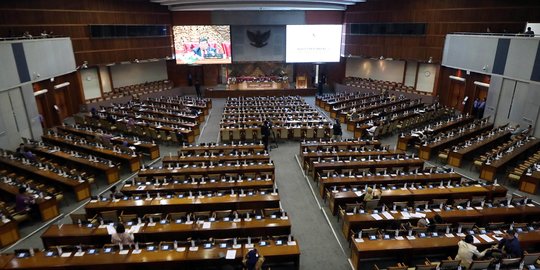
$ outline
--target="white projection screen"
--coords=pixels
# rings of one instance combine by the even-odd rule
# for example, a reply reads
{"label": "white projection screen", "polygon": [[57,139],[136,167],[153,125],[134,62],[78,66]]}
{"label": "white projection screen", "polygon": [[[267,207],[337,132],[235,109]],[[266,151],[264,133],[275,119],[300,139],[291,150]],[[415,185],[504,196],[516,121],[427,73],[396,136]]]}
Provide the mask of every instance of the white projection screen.
{"label": "white projection screen", "polygon": [[291,63],[327,62],[339,62],[340,60],[342,29],[342,25],[286,25],[286,62]]}

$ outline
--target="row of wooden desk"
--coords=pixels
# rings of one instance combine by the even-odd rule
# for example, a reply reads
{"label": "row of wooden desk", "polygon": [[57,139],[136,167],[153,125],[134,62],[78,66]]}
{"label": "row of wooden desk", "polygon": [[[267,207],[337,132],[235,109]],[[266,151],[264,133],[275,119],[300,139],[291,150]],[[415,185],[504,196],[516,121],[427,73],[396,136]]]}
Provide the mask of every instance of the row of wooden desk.
{"label": "row of wooden desk", "polygon": [[90,145],[77,143],[73,141],[69,141],[63,138],[58,136],[48,135],[43,135],[42,138],[44,142],[65,147],[97,156],[98,156],[115,161],[117,161],[129,166],[128,167],[131,172],[137,171],[141,166],[141,158],[135,154],[135,156],[122,153],[117,153],[110,149],[104,148],[98,148]]}
{"label": "row of wooden desk", "polygon": [[[446,186],[433,188],[414,189],[410,188],[391,189],[383,190],[380,200],[380,203],[386,203],[400,201],[410,202],[435,199],[440,199],[444,198],[449,199],[465,198],[469,199],[475,196],[484,196],[488,199],[496,197],[503,197],[507,194],[507,189],[499,185],[489,185],[487,186],[475,185],[468,186],[450,187]],[[336,215],[338,211],[338,206],[342,206],[348,203],[353,203],[357,201],[359,197],[356,192],[352,191],[338,192],[330,192],[329,206],[333,214]]]}
{"label": "row of wooden desk", "polygon": [[[257,220],[254,217],[249,220],[242,219],[235,222],[232,218],[229,222],[221,220],[200,222],[193,221],[187,222],[184,219],[180,224],[173,220],[167,223],[144,223],[127,226],[126,230],[134,232],[135,237],[135,241],[142,243],[149,242],[158,242],[165,241],[194,239],[229,238],[232,234],[236,237],[252,237],[274,235],[287,235],[291,233],[291,223],[286,215],[284,220],[280,217],[274,218],[265,218]],[[101,246],[111,242],[111,237],[105,225],[100,226],[94,225],[90,227],[84,225],[80,227],[76,224],[65,224],[60,227],[59,225],[51,225],[41,236],[42,241],[45,248],[58,245],[80,245],[78,244]]]}
{"label": "row of wooden desk", "polygon": [[[471,116],[467,117],[461,117],[454,119],[450,119],[445,122],[435,126],[430,129],[428,133],[435,134],[449,130],[459,126],[467,124],[473,121],[474,117]],[[402,150],[406,151],[410,142],[414,137],[409,134],[407,135],[402,135],[398,137],[397,145],[396,148]]]}
{"label": "row of wooden desk", "polygon": [[[405,237],[401,239],[375,240],[362,239],[361,241],[352,240],[351,260],[355,269],[360,269],[361,264],[367,260],[375,258],[395,258],[408,264],[410,264],[414,258],[422,258],[426,256],[426,252],[428,249],[430,254],[442,253],[448,255],[454,256],[457,252],[458,247],[457,243],[463,239],[464,235],[460,236],[453,234],[448,236],[419,238],[409,239]],[[537,248],[540,243],[540,230],[520,233],[518,237],[522,248]],[[487,248],[497,243],[497,240],[492,238],[489,242],[478,235],[475,235],[479,242],[474,244],[481,250]],[[492,236],[491,232],[488,236]]]}
{"label": "row of wooden desk", "polygon": [[494,180],[497,173],[499,171],[512,161],[518,158],[525,153],[529,151],[538,149],[540,146],[540,139],[532,138],[530,140],[521,146],[516,148],[511,153],[505,154],[501,159],[491,161],[491,163],[484,163],[480,169],[480,178],[485,180],[492,181]]}
{"label": "row of wooden desk", "polygon": [[[426,218],[432,220],[435,215],[440,215],[444,223],[455,224],[461,222],[474,222],[480,227],[492,222],[508,222],[506,223],[536,221],[537,217],[540,213],[540,208],[538,205],[530,204],[526,205],[508,207],[504,206],[489,207],[486,205],[483,207],[479,206],[460,209],[453,207],[449,210],[445,208],[439,210],[438,208],[420,211],[419,213],[425,214]],[[354,231],[375,227],[383,228],[394,227],[399,224],[409,222],[415,225],[419,218],[411,216],[411,212],[391,211],[379,213],[377,219],[373,216],[371,212],[353,214],[349,213],[342,216],[342,231],[347,240],[351,238],[351,230]],[[393,218],[387,218],[388,215]]]}
{"label": "row of wooden desk", "polygon": [[[66,253],[61,256],[46,256],[46,252],[37,252],[34,257],[24,258],[17,258],[12,254],[6,254],[0,255],[0,269],[40,269],[44,270],[61,269],[71,269],[75,270],[88,269],[116,270],[131,269],[199,269],[211,266],[232,264],[230,265],[241,266],[244,255],[253,247],[247,247],[243,244],[233,255],[234,259],[225,259],[226,252],[234,248],[222,248],[215,246],[208,248],[200,246],[195,250],[183,245],[177,250],[162,250],[150,251],[142,249],[137,251],[133,250],[128,250],[123,253],[117,251],[110,253],[104,253],[101,249],[99,253],[93,255],[87,254],[80,255],[73,253]],[[278,245],[275,241],[269,240],[267,246],[260,246],[258,243],[253,246],[265,257],[265,263],[273,263],[292,262],[297,269],[299,265],[300,250],[299,244],[295,242]]]}
{"label": "row of wooden desk", "polygon": [[[5,157],[0,157],[0,164],[8,167],[13,170],[16,170],[22,173],[29,175],[37,181],[42,182],[46,184],[59,186],[73,190],[73,193],[78,201],[80,201],[90,197],[91,195],[90,185],[88,181],[78,181],[77,179],[73,179],[61,176],[56,173],[30,165],[22,164],[21,162]],[[59,213],[57,211],[54,216],[55,216]]]}
{"label": "row of wooden desk", "polygon": [[[159,147],[156,143],[143,142],[136,140],[132,138],[115,136],[110,139],[113,143],[121,144],[127,142],[130,147],[135,147],[136,151],[146,154],[152,159],[157,159],[160,155]],[[88,138],[94,138],[105,135],[92,131],[86,130],[81,127],[75,127],[63,125],[55,127],[59,130],[76,135],[82,136]]]}
{"label": "row of wooden desk", "polygon": [[125,200],[121,199],[110,200],[104,201],[92,200],[85,206],[85,210],[88,216],[96,215],[104,211],[114,210],[128,214],[137,214],[141,216],[148,213],[194,212],[199,211],[226,210],[249,209],[275,208],[280,206],[278,194],[257,194],[249,196],[247,195],[236,194],[234,195],[212,196],[213,197],[203,196],[184,197],[160,198],[152,197],[149,199],[143,198],[138,200],[130,199]]}
{"label": "row of wooden desk", "polygon": [[241,163],[236,165],[226,166],[222,164],[218,164],[211,166],[189,166],[165,168],[151,169],[141,169],[138,175],[139,177],[160,176],[176,176],[185,175],[183,176],[197,175],[222,174],[233,173],[237,174],[254,173],[259,173],[263,174],[265,173],[274,174],[275,169],[273,163],[255,164],[247,164]]}
{"label": "row of wooden desk", "polygon": [[419,155],[422,159],[426,160],[430,160],[432,153],[437,150],[443,148],[447,147],[450,145],[458,143],[460,141],[467,139],[480,133],[484,132],[493,128],[493,123],[485,123],[483,124],[477,124],[477,126],[471,129],[468,129],[461,133],[457,133],[452,136],[443,138],[439,141],[434,142],[422,145],[419,150]]}
{"label": "row of wooden desk", "polygon": [[236,190],[245,189],[262,189],[260,188],[272,189],[274,186],[273,174],[269,177],[258,180],[249,180],[245,177],[244,180],[233,180],[232,182],[228,179],[224,181],[217,179],[213,182],[210,180],[205,180],[206,182],[202,183],[201,181],[191,182],[183,182],[161,183],[157,185],[153,183],[147,184],[134,184],[128,183],[124,184],[120,191],[123,193],[129,195],[145,193],[149,193],[154,194],[158,192],[162,194],[178,192],[186,192],[191,191],[195,192],[202,191],[214,191],[234,189]]}
{"label": "row of wooden desk", "polygon": [[373,159],[364,161],[349,161],[345,160],[339,161],[332,163],[321,163],[313,164],[313,176],[315,181],[317,176],[324,176],[326,171],[338,171],[346,169],[370,169],[373,174],[375,168],[402,168],[406,171],[412,170],[412,168],[422,168],[424,164],[424,161],[418,158],[411,158],[407,157],[407,159],[402,158],[396,159],[377,160]]}
{"label": "row of wooden desk", "polygon": [[453,183],[458,182],[462,179],[462,176],[455,172],[453,173],[419,173],[399,175],[374,175],[364,176],[360,175],[346,176],[347,175],[330,177],[323,176],[318,179],[319,191],[322,197],[325,198],[326,194],[326,190],[330,189],[332,186],[353,185],[372,185],[374,184],[379,185],[394,184],[417,183],[423,184],[443,181],[446,184],[449,180]]}
{"label": "row of wooden desk", "polygon": [[100,174],[104,175],[108,183],[111,184],[119,181],[120,177],[119,172],[119,168],[115,166],[99,162],[94,162],[85,157],[76,157],[68,153],[61,151],[57,151],[47,147],[41,146],[36,146],[31,149],[38,155],[41,155],[68,163],[74,164],[75,166],[84,168],[86,170],[100,173]]}
{"label": "row of wooden desk", "polygon": [[457,151],[451,150],[448,155],[448,161],[447,159],[448,164],[457,167],[461,167],[463,159],[467,156],[470,158],[472,154],[488,146],[501,141],[501,140],[505,140],[509,138],[511,134],[509,130],[504,130],[492,136],[483,140],[474,143],[468,146],[462,148]]}
{"label": "row of wooden desk", "polygon": [[[54,196],[46,196],[43,198],[36,198],[36,204],[38,207],[42,221],[46,221],[51,219],[59,215],[59,211],[58,202]],[[13,185],[8,184],[0,181],[0,192],[7,197],[12,197],[14,202],[16,197],[19,193],[19,188]],[[0,242],[2,241],[0,236]]]}

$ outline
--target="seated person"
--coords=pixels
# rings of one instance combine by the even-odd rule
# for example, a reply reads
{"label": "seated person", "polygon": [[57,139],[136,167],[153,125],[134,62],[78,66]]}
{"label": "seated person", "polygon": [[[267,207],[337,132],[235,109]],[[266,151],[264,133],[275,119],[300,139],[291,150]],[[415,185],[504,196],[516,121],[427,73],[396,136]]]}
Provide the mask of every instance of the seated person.
{"label": "seated person", "polygon": [[523,253],[522,249],[520,245],[519,241],[515,235],[515,231],[511,229],[507,230],[503,237],[500,241],[497,246],[497,248],[502,250],[503,256],[503,257],[514,258],[518,258],[522,257]]}
{"label": "seated person", "polygon": [[114,244],[130,245],[134,244],[134,236],[132,233],[126,232],[125,227],[122,223],[119,223],[116,227],[116,232],[111,235],[111,242]]}
{"label": "seated person", "polygon": [[17,194],[15,199],[16,199],[15,211],[18,212],[31,212],[32,209],[35,204],[35,201],[33,197],[29,194],[27,192],[25,187],[20,187],[19,190],[19,194]]}
{"label": "seated person", "polygon": [[468,268],[472,262],[474,256],[480,258],[484,257],[485,253],[486,253],[487,249],[482,252],[479,252],[477,248],[473,243],[474,240],[472,235],[466,235],[464,240],[460,240],[458,243],[458,252],[455,258],[455,260],[461,260],[460,264],[463,268],[464,267]]}
{"label": "seated person", "polygon": [[109,191],[111,192],[110,197],[112,199],[121,198],[125,195],[120,191],[116,189],[118,188],[116,186],[112,186]]}
{"label": "seated person", "polygon": [[265,259],[264,258],[262,254],[258,253],[257,249],[253,249],[246,253],[246,254],[242,261],[247,270],[260,270],[262,269],[262,265]]}
{"label": "seated person", "polygon": [[199,46],[193,50],[193,53],[203,59],[206,58],[221,58],[221,55],[217,53],[216,49],[210,46],[206,37],[201,37],[199,40]]}
{"label": "seated person", "polygon": [[364,198],[363,199],[364,203],[365,202],[373,200],[380,199],[382,193],[381,192],[379,189],[373,189],[370,187],[367,188]]}

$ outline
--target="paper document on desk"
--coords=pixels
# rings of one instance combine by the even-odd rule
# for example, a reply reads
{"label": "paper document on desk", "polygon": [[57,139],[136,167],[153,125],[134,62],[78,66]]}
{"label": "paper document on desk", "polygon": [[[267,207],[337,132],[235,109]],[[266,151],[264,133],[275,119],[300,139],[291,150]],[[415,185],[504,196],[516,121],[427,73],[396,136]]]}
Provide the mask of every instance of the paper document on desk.
{"label": "paper document on desk", "polygon": [[382,214],[385,218],[390,220],[395,218],[388,212],[383,212]]}
{"label": "paper document on desk", "polygon": [[359,197],[362,196],[364,193],[360,191],[355,191],[357,192],[353,192]]}
{"label": "paper document on desk", "polygon": [[211,222],[204,222],[202,227],[203,229],[207,229],[211,228]]}
{"label": "paper document on desk", "polygon": [[481,238],[487,242],[490,243],[490,242],[494,242],[496,240],[494,240],[487,235],[483,234],[479,235],[480,237]]}
{"label": "paper document on desk", "polygon": [[473,237],[474,242],[473,240],[474,245],[475,244],[477,244],[481,243],[474,235]]}
{"label": "paper document on desk", "polygon": [[107,232],[110,236],[111,235],[116,232],[115,228],[113,226],[109,225],[107,227],[106,225],[107,231]]}
{"label": "paper document on desk", "polygon": [[401,216],[402,214],[403,218],[408,219],[412,216],[407,212],[401,212]]}
{"label": "paper document on desk", "polygon": [[131,226],[131,228],[127,231],[130,233],[138,233],[140,229],[141,226],[139,225],[133,225],[135,226]]}
{"label": "paper document on desk", "polygon": [[426,214],[420,213],[413,213],[412,212],[411,217],[418,218],[422,218],[426,216]]}
{"label": "paper document on desk", "polygon": [[227,250],[226,257],[224,258],[232,260],[236,258],[236,250],[232,249],[234,250]]}
{"label": "paper document on desk", "polygon": [[371,214],[372,217],[376,220],[382,220],[383,218],[378,214]]}

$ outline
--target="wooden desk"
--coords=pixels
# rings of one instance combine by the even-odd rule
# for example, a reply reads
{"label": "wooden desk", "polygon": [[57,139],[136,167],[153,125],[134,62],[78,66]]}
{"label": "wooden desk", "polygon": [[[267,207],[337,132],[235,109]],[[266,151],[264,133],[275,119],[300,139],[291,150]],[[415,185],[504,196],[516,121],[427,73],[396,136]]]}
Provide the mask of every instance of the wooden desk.
{"label": "wooden desk", "polygon": [[[51,219],[59,215],[58,202],[54,196],[44,197],[43,199],[39,198],[35,200],[38,207],[42,221],[46,221]],[[2,182],[0,182],[0,191],[5,194],[9,197],[13,198],[13,201],[15,201],[15,197],[19,194],[18,187]],[[0,238],[0,242],[2,241]]]}
{"label": "wooden desk", "polygon": [[164,198],[158,199],[157,198],[136,200],[131,199],[114,201],[91,201],[85,205],[86,213],[91,216],[98,214],[103,211],[116,210],[120,212],[136,214],[140,216],[149,213],[193,212],[198,211],[228,210],[247,209],[258,209],[279,207],[279,195],[266,194],[264,195],[259,194],[241,197],[237,194],[233,196],[227,195],[216,197],[189,197],[179,198],[177,197],[169,199]]}
{"label": "wooden desk", "polygon": [[0,157],[0,164],[10,167],[10,169],[18,170],[22,173],[25,173],[31,176],[38,181],[43,181],[47,184],[65,187],[72,189],[76,199],[80,201],[90,197],[91,195],[90,183],[86,181],[80,182],[78,180],[65,177],[59,175],[51,171],[43,170],[39,168],[32,165],[25,165],[18,161],[3,157]]}
{"label": "wooden desk", "polygon": [[444,185],[449,181],[456,182],[460,181],[462,177],[457,173],[433,173],[427,174],[421,173],[419,174],[390,175],[355,176],[353,177],[346,176],[330,177],[323,176],[318,178],[319,180],[319,190],[322,197],[325,198],[326,194],[326,189],[328,189],[332,186],[349,185],[371,185],[375,184],[379,185],[384,184],[423,183],[436,182],[444,181]]}
{"label": "wooden desk", "polygon": [[[435,134],[449,130],[455,128],[455,127],[467,124],[471,122],[475,119],[472,115],[468,117],[462,117],[458,119],[456,119],[452,121],[447,121],[446,123],[433,127],[429,133],[431,134]],[[407,136],[399,136],[396,148],[402,150],[406,151],[408,147],[409,142],[413,139],[413,136],[409,135],[405,135]]]}
{"label": "wooden desk", "polygon": [[300,150],[299,154],[301,155],[306,147],[313,151],[318,150],[325,150],[322,148],[332,147],[338,149],[348,149],[346,150],[354,149],[356,150],[364,146],[373,145],[374,148],[379,148],[382,143],[378,140],[347,140],[343,141],[312,141],[302,142],[300,145]]}
{"label": "wooden desk", "polygon": [[177,192],[185,192],[192,191],[195,193],[199,191],[212,191],[236,189],[234,190],[246,189],[273,188],[274,184],[273,176],[266,179],[249,181],[246,179],[240,182],[236,181],[232,182],[227,181],[223,182],[217,179],[216,182],[207,181],[206,183],[202,184],[198,181],[197,184],[177,182],[179,183],[172,183],[155,185],[154,183],[148,184],[135,184],[137,185],[126,184],[121,188],[121,192],[127,195],[146,193],[147,192],[153,194],[160,192],[162,194]]}
{"label": "wooden desk", "polygon": [[453,136],[449,138],[444,138],[437,142],[433,142],[426,145],[422,145],[419,150],[419,157],[425,160],[430,160],[432,152],[456,143],[460,141],[464,140],[493,128],[493,123],[487,123],[482,125],[478,125],[472,129],[468,129],[461,133],[457,133]]}
{"label": "wooden desk", "polygon": [[511,133],[509,130],[503,130],[505,131],[499,132],[495,135],[478,142],[466,147],[462,148],[457,151],[450,151],[448,157],[448,164],[452,166],[459,167],[461,166],[463,158],[466,156],[471,155],[476,152],[485,147],[506,139],[510,137]]}
{"label": "wooden desk", "polygon": [[[485,186],[473,185],[471,186],[450,187],[445,186],[443,187],[416,189],[406,189],[384,190],[382,192],[380,203],[389,203],[399,201],[406,201],[410,203],[416,201],[447,198],[446,199],[466,198],[470,199],[474,196],[484,196],[488,199],[495,197],[502,197],[506,195],[507,189],[501,186]],[[335,216],[338,210],[338,206],[341,206],[347,203],[354,203],[358,200],[358,196],[352,191],[347,191],[343,192],[330,192],[329,202],[329,206]]]}
{"label": "wooden desk", "polygon": [[323,163],[313,164],[314,173],[313,176],[316,181],[315,176],[319,175],[323,175],[323,170],[337,170],[348,169],[369,168],[374,173],[373,168],[381,168],[404,167],[406,171],[409,167],[423,167],[424,161],[418,158],[401,159],[389,160],[379,160],[377,161],[373,159],[369,161],[350,161],[352,162],[343,161],[332,163]]}
{"label": "wooden desk", "polygon": [[180,148],[177,155],[181,155],[182,153],[189,154],[187,153],[194,154],[199,154],[211,151],[216,153],[220,151],[227,153],[229,153],[235,150],[242,152],[243,151],[249,151],[260,152],[264,151],[264,144],[249,144],[224,144],[208,146],[208,145],[203,146],[199,145],[187,145]]}
{"label": "wooden desk", "polygon": [[204,175],[215,174],[238,173],[263,173],[267,172],[273,174],[275,170],[274,164],[265,163],[265,164],[244,165],[243,163],[236,166],[225,166],[213,165],[215,166],[184,167],[168,169],[169,168],[157,169],[144,169],[140,170],[138,176],[141,177],[156,176],[179,175],[183,175],[187,176],[192,175]]}
{"label": "wooden desk", "polygon": [[[242,258],[250,250],[244,246],[237,250],[235,260],[225,260],[224,257],[227,250],[215,246],[209,249],[199,247],[197,251],[190,251],[188,246],[184,251],[176,251],[172,250],[168,251],[151,251],[143,250],[138,254],[134,254],[133,250],[129,250],[128,254],[121,255],[117,252],[111,253],[105,253],[101,252],[95,255],[86,255],[78,257],[72,254],[68,257],[46,257],[43,252],[37,252],[34,257],[24,258],[14,258],[13,255],[3,255],[0,262],[5,263],[4,269],[16,269],[20,270],[33,269],[42,269],[46,270],[59,269],[71,269],[75,270],[86,269],[116,270],[147,269],[177,270],[200,269],[217,265],[232,264],[240,268]],[[300,250],[298,242],[293,245],[276,245],[273,241],[269,241],[269,246],[259,246],[259,244],[255,244],[255,248],[265,257],[265,262],[270,263],[285,263],[290,262],[294,263],[296,270],[299,266]]]}
{"label": "wooden desk", "polygon": [[480,178],[489,181],[493,181],[496,175],[499,170],[505,167],[505,165],[518,158],[530,150],[537,149],[540,145],[540,139],[532,139],[519,147],[517,147],[509,154],[504,155],[501,159],[492,161],[490,164],[485,163],[481,166],[480,171]]}
{"label": "wooden desk", "polygon": [[338,157],[341,159],[358,158],[370,156],[381,156],[400,155],[404,155],[406,152],[399,150],[370,150],[366,151],[358,150],[351,150],[327,151],[322,151],[318,151],[306,152],[302,152],[300,156],[304,169],[308,169],[309,165],[320,158],[323,159],[330,158],[334,159]]}
{"label": "wooden desk", "polygon": [[206,156],[202,155],[196,156],[164,156],[162,160],[164,168],[168,164],[172,165],[177,164],[185,165],[186,164],[191,165],[196,164],[200,164],[204,163],[208,165],[212,162],[217,165],[218,163],[229,162],[234,162],[239,161],[242,163],[245,161],[252,161],[266,163],[270,162],[270,158],[269,154],[263,154],[255,153],[257,154],[237,155],[210,155],[210,154]]}
{"label": "wooden desk", "polygon": [[[474,222],[478,225],[486,225],[491,222],[528,222],[537,220],[537,216],[540,212],[540,207],[536,206],[517,206],[511,208],[505,207],[495,207],[491,208],[485,207],[472,207],[468,209],[465,208],[460,210],[453,208],[451,210],[441,209],[430,209],[429,212],[422,211],[429,219],[433,218],[436,214],[440,215],[445,223],[454,224],[460,222]],[[360,229],[365,229],[373,227],[386,228],[392,225],[397,225],[401,223],[408,222],[415,224],[419,218],[408,215],[407,217],[403,216],[401,211],[390,211],[389,213],[394,219],[388,219],[380,213],[379,214],[383,219],[377,220],[369,213],[360,213],[354,214],[350,213],[343,216],[342,231],[346,238],[350,240],[350,234],[351,230],[356,231]]]}
{"label": "wooden desk", "polygon": [[45,147],[36,146],[31,150],[36,152],[36,154],[46,156],[58,160],[62,160],[67,163],[74,163],[77,167],[81,167],[86,170],[95,171],[104,175],[108,183],[111,184],[116,182],[120,179],[119,176],[119,168],[114,166],[110,166],[106,164],[98,162],[93,162],[86,158],[73,156],[68,153],[61,151],[56,151]]}
{"label": "wooden desk", "polygon": [[104,157],[102,158],[118,161],[128,165],[131,172],[135,172],[139,170],[141,162],[140,157],[136,155],[134,156],[126,154],[120,153],[116,153],[112,150],[104,148],[101,149],[96,147],[84,144],[76,143],[72,141],[68,141],[61,137],[57,137],[50,135],[43,135],[42,138],[44,142],[50,143],[55,145],[59,145],[97,156]]}
{"label": "wooden desk", "polygon": [[[284,220],[279,218],[268,218],[257,220],[253,218],[249,221],[242,220],[238,222],[228,221],[221,221],[207,222],[211,228],[203,228],[203,224],[191,221],[191,224],[173,222],[165,224],[158,223],[153,226],[149,226],[147,222],[140,225],[140,229],[135,233],[135,241],[142,243],[149,242],[171,241],[172,239],[185,241],[189,238],[198,239],[220,238],[241,237],[252,237],[274,235],[287,235],[291,233],[291,225],[289,219]],[[109,235],[106,228],[93,227],[89,228],[84,226],[80,227],[76,224],[64,224],[60,229],[58,225],[51,225],[41,236],[42,241],[45,248],[58,245],[77,245],[81,244],[101,246],[111,242],[111,235]],[[131,226],[127,226],[128,231]]]}
{"label": "wooden desk", "polygon": [[[117,137],[111,137],[111,142],[118,144],[122,144],[123,142],[127,142],[129,146],[135,147],[138,152],[141,152],[149,155],[150,159],[157,159],[160,155],[159,145],[145,142],[137,141],[127,137]],[[94,138],[97,137],[104,135],[102,134],[91,131],[89,131],[75,127],[65,126],[57,126],[56,128],[63,131],[77,135]]]}
{"label": "wooden desk", "polygon": [[538,191],[540,187],[540,175],[538,172],[534,172],[530,176],[526,174],[526,173],[521,176],[519,182],[519,190],[530,194],[537,194]]}
{"label": "wooden desk", "polygon": [[[364,238],[362,242],[352,241],[351,258],[352,263],[355,269],[360,269],[361,262],[373,258],[396,258],[399,260],[404,260],[404,263],[409,264],[416,258],[422,258],[429,254],[434,254],[441,253],[453,256],[457,253],[457,243],[464,238],[453,234],[453,238],[444,236],[435,238],[428,237],[426,238],[417,238],[410,240],[406,238],[402,240],[390,239],[392,240],[369,240]],[[520,233],[519,238],[522,249],[532,248],[537,249],[538,244],[540,244],[540,231],[535,231]],[[497,243],[496,239],[492,238],[493,241],[488,242],[477,235],[475,237],[481,242],[476,245],[480,251]],[[488,233],[489,237],[493,233]],[[427,254],[425,250],[429,250]]]}
{"label": "wooden desk", "polygon": [[[17,222],[13,221],[14,220],[10,220],[4,224],[1,220],[0,223],[0,247],[3,247],[2,248],[14,243],[20,239],[20,236],[18,228]],[[0,265],[1,263],[1,258],[0,260]]]}

